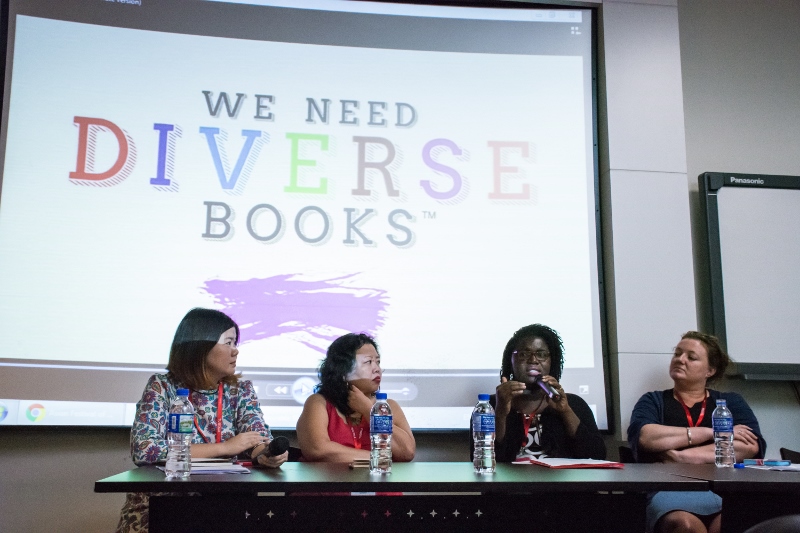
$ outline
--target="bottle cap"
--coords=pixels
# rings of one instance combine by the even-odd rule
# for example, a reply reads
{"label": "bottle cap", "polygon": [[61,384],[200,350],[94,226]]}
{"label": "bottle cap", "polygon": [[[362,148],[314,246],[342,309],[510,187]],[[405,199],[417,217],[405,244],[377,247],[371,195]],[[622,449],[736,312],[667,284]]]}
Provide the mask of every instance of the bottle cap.
{"label": "bottle cap", "polygon": [[726,400],[724,399],[717,399],[716,401],[716,405],[721,405],[719,404],[726,405]]}
{"label": "bottle cap", "polygon": [[387,393],[379,392],[377,393],[376,394],[376,399],[379,400],[386,400],[387,398]]}
{"label": "bottle cap", "polygon": [[478,395],[478,400],[481,401],[489,401],[491,395],[482,393]]}
{"label": "bottle cap", "polygon": [[178,389],[177,390],[177,395],[180,396],[189,396],[189,390],[184,388],[180,388]]}

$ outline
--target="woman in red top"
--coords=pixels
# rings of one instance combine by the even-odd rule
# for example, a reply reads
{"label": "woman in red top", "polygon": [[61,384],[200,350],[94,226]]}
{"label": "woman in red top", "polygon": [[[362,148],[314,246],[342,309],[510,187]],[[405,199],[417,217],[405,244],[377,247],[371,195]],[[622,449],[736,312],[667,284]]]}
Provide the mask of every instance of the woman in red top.
{"label": "woman in red top", "polygon": [[[370,450],[369,427],[370,410],[375,402],[375,393],[379,390],[382,374],[378,350],[374,339],[363,333],[359,334],[349,333],[335,340],[331,345],[318,370],[320,381],[316,393],[307,399],[297,425],[297,436],[304,461],[335,462],[350,462],[356,459],[369,459]],[[415,442],[411,429],[401,408],[394,400],[388,399],[393,415],[392,457],[394,461],[411,461],[415,454]]]}

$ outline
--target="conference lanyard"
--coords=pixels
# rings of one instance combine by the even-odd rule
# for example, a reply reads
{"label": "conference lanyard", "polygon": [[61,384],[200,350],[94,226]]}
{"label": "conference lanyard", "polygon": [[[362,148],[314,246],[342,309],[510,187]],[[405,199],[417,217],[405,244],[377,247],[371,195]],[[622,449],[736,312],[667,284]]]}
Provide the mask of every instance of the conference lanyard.
{"label": "conference lanyard", "polygon": [[523,414],[523,425],[524,429],[522,446],[524,449],[527,444],[528,440],[528,435],[532,422],[537,415],[535,414]]}
{"label": "conference lanyard", "polygon": [[353,426],[348,424],[349,429],[350,428],[353,438],[354,447],[359,450],[362,449],[362,444],[361,440],[360,440],[363,434],[363,428],[364,430],[363,424],[360,428],[359,433],[357,438],[355,432],[353,428]]}
{"label": "conference lanyard", "polygon": [[680,403],[683,408],[689,424],[689,427],[697,427],[703,420],[706,409],[707,401],[707,395],[704,399],[700,413],[696,422],[693,422],[690,411],[688,407],[682,399],[680,394],[676,394]]}
{"label": "conference lanyard", "polygon": [[[218,386],[217,412],[216,415],[216,443],[221,443],[222,414],[223,412],[223,384],[221,381]],[[198,433],[204,442],[208,444],[208,440],[201,430],[197,421],[197,415],[195,415],[194,423]]]}

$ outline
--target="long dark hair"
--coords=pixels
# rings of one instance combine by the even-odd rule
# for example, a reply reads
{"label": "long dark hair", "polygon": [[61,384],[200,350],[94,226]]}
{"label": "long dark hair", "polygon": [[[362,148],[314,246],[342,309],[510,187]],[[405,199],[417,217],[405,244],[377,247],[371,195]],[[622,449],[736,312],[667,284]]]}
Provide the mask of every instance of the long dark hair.
{"label": "long dark hair", "polygon": [[328,349],[325,358],[321,363],[318,369],[318,375],[320,382],[315,389],[335,406],[344,416],[348,416],[354,412],[348,403],[349,387],[346,376],[353,370],[356,360],[356,352],[366,344],[372,345],[378,352],[378,346],[374,339],[366,333],[348,333],[334,340]]}
{"label": "long dark hair", "polygon": [[522,343],[537,337],[542,338],[547,345],[551,355],[551,362],[549,375],[553,376],[556,380],[560,381],[564,363],[564,352],[563,341],[557,332],[548,326],[540,324],[533,324],[521,328],[514,333],[507,343],[503,353],[501,368],[501,376],[509,379],[513,371],[511,360],[512,353],[521,347]]}
{"label": "long dark hair", "polygon": [[[240,333],[238,326],[229,316],[217,310],[198,308],[194,308],[185,315],[178,326],[171,347],[167,369],[172,380],[194,390],[204,390],[215,387],[217,383],[212,383],[207,373],[207,356],[217,343],[221,335],[230,328],[235,328],[237,345]],[[237,383],[240,375],[226,376],[223,381],[230,384]]]}

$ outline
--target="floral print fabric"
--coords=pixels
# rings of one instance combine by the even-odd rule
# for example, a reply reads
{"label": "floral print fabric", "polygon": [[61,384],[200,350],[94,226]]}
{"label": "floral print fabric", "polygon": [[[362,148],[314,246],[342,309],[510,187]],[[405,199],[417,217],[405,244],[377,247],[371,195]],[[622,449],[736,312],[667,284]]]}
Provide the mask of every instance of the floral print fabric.
{"label": "floral print fabric", "polygon": [[[164,374],[155,374],[149,379],[137,408],[131,432],[131,456],[137,466],[148,465],[165,461],[167,454],[167,422],[170,402],[177,396],[177,389],[181,387]],[[223,442],[240,433],[255,431],[267,436],[269,431],[262,414],[254,388],[250,381],[242,380],[236,385],[223,384],[223,410],[221,436]],[[193,437],[192,443],[216,442],[218,389],[191,392],[189,398],[195,410],[195,419],[197,423]],[[148,531],[148,516],[149,494],[128,494],[117,529],[120,533]],[[203,439],[197,431],[197,426],[207,440]]]}

